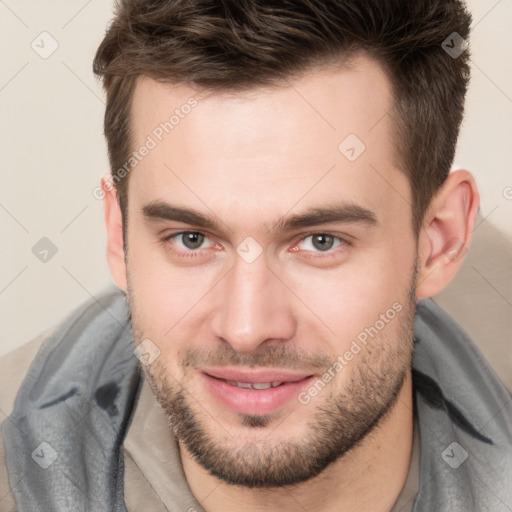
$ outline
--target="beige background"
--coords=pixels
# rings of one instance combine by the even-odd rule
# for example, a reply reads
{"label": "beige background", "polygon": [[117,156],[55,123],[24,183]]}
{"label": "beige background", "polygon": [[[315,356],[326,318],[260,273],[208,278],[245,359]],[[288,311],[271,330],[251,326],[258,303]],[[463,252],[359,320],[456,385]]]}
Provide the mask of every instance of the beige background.
{"label": "beige background", "polygon": [[[0,354],[8,352],[59,321],[76,306],[112,283],[105,259],[105,238],[100,201],[93,196],[93,191],[108,168],[102,125],[104,106],[102,91],[92,74],[92,58],[111,16],[112,2],[104,0],[55,0],[42,2],[34,0],[0,0],[0,26],[2,57],[0,73],[0,156],[0,228],[2,235],[2,249],[0,257]],[[510,277],[512,228],[512,66],[512,0],[471,0],[469,6],[474,15],[472,47],[473,75],[456,163],[475,174],[481,193],[481,218],[475,232],[475,242],[460,274],[438,300],[462,325],[478,343],[504,380],[512,387],[512,281]],[[49,238],[59,251],[45,263],[38,260],[31,249],[43,237]],[[50,56],[46,55],[56,43],[58,47]]]}

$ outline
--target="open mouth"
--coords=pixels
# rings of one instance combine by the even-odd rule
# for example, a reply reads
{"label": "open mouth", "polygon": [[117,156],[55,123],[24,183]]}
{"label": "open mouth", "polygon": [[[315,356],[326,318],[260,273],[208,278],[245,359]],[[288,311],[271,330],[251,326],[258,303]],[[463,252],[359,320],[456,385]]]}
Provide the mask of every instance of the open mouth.
{"label": "open mouth", "polygon": [[284,384],[284,382],[261,383],[242,382],[230,381],[225,381],[230,385],[239,387],[245,389],[255,389],[260,390],[272,388],[280,386]]}

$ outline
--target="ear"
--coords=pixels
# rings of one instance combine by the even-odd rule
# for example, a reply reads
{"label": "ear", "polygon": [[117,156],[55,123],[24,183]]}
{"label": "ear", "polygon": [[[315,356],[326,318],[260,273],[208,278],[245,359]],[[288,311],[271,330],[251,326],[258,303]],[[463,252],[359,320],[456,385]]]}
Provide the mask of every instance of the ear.
{"label": "ear", "polygon": [[127,292],[126,267],[125,255],[123,245],[123,231],[121,210],[117,198],[117,192],[109,174],[101,177],[101,187],[103,194],[103,207],[104,217],[107,234],[107,259],[111,274],[118,288],[126,294]]}
{"label": "ear", "polygon": [[456,274],[470,245],[474,221],[479,205],[479,195],[475,181],[471,173],[465,170],[455,170],[450,173],[442,186],[431,202],[424,219],[423,225],[419,235],[419,250],[420,266],[416,290],[418,299],[432,296],[443,290]]}

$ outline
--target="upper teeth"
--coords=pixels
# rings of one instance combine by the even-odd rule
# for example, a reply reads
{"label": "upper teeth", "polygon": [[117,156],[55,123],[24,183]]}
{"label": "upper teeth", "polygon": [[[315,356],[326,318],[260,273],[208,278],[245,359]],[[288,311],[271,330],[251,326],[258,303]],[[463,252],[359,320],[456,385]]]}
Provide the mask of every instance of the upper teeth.
{"label": "upper teeth", "polygon": [[230,381],[226,381],[230,384],[234,386],[237,386],[241,388],[252,389],[256,389],[261,390],[279,386],[280,385],[284,383],[282,382],[260,383],[242,382]]}

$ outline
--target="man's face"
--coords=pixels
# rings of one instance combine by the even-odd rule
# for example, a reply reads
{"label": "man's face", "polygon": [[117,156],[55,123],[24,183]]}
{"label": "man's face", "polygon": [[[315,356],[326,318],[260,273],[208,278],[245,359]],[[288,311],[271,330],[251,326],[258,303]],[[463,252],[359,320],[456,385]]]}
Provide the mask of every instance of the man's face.
{"label": "man's face", "polygon": [[[182,444],[214,475],[230,483],[251,486],[281,486],[311,478],[362,439],[392,407],[409,369],[415,300],[416,245],[411,226],[410,190],[407,178],[399,169],[392,145],[391,90],[385,74],[373,60],[360,57],[345,68],[314,71],[280,89],[256,89],[248,93],[211,95],[183,85],[170,86],[145,78],[138,80],[133,103],[134,146],[150,148],[130,175],[128,209],[128,296],[136,342],[159,356],[143,369]],[[175,113],[171,126],[161,127]]]}

